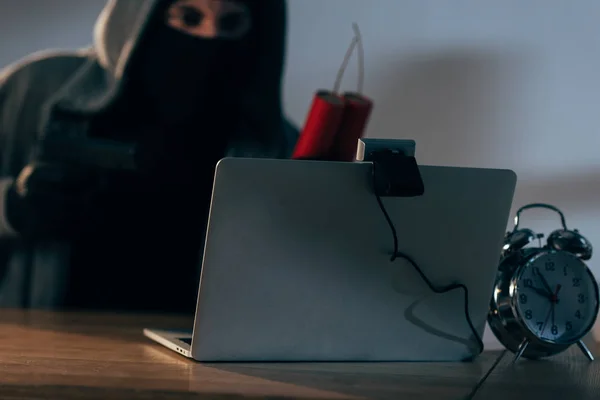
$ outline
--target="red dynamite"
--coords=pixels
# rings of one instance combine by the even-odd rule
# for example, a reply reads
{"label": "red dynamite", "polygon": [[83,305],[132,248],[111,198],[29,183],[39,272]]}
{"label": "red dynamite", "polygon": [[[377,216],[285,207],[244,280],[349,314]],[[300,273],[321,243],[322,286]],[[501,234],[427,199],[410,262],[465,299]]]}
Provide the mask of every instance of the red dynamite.
{"label": "red dynamite", "polygon": [[343,97],[344,101],[344,110],[338,130],[333,141],[331,153],[328,158],[335,161],[353,162],[356,158],[356,154],[358,141],[363,136],[373,107],[373,101],[359,93],[345,93]]}
{"label": "red dynamite", "polygon": [[329,91],[321,90],[315,94],[306,122],[295,147],[292,157],[292,159],[306,159],[321,160],[328,159],[329,154],[340,125],[344,111],[344,101],[337,95]]}
{"label": "red dynamite", "polygon": [[[363,85],[364,71],[364,56],[362,46],[362,39],[357,24],[353,24],[355,35],[347,51],[334,83],[333,91],[319,90],[315,95],[305,124],[292,155],[292,159],[305,159],[335,161],[355,161],[358,140],[362,137],[373,106],[372,101],[361,94]],[[359,49],[359,79],[357,92],[340,95],[339,90],[345,70],[357,44]]]}

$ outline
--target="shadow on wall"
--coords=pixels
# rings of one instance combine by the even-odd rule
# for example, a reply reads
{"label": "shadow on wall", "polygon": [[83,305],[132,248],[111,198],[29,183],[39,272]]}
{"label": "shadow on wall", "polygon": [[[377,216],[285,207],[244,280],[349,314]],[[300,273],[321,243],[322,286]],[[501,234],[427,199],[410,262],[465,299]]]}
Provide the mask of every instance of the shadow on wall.
{"label": "shadow on wall", "polygon": [[387,62],[384,69],[377,71],[368,79],[371,93],[376,93],[374,109],[367,136],[387,138],[409,138],[417,140],[417,157],[420,164],[449,165],[514,169],[519,176],[518,186],[515,194],[513,212],[519,207],[529,202],[545,202],[557,205],[568,214],[590,212],[600,197],[600,170],[594,169],[577,173],[566,173],[561,176],[545,176],[541,170],[532,171],[530,163],[522,157],[521,138],[528,124],[526,97],[523,88],[534,71],[533,55],[515,52],[468,49],[457,49],[440,52],[403,54]]}
{"label": "shadow on wall", "polygon": [[[373,92],[378,93],[368,135],[387,138],[411,138],[417,140],[417,151],[420,163],[434,165],[451,165],[489,167],[510,165],[506,157],[506,147],[511,145],[505,138],[511,124],[519,119],[519,93],[517,89],[524,70],[524,57],[504,52],[495,52],[464,49],[443,52],[401,55],[398,60],[386,63],[385,70],[379,72],[370,79]],[[497,147],[499,142],[504,142],[503,146]]]}
{"label": "shadow on wall", "polygon": [[[517,208],[529,203],[540,202],[549,203],[558,207],[565,215],[568,229],[579,229],[584,236],[592,243],[596,250],[592,260],[587,263],[596,275],[600,277],[600,256],[597,251],[600,240],[600,231],[597,226],[600,219],[600,209],[597,202],[600,197],[600,169],[591,169],[580,173],[551,178],[521,181],[518,186],[514,197],[511,217],[516,212]],[[550,230],[559,228],[559,221],[558,216],[552,214],[547,211],[541,210],[527,213],[527,225],[539,229]],[[600,340],[600,320],[597,330]],[[512,229],[512,220],[510,226]]]}
{"label": "shadow on wall", "polygon": [[598,199],[600,199],[600,169],[592,169],[575,174],[546,179],[528,180],[520,182],[514,197],[514,206],[515,210],[519,207],[528,203],[537,202],[541,202],[550,203],[559,207],[567,214],[597,212],[598,210]]}

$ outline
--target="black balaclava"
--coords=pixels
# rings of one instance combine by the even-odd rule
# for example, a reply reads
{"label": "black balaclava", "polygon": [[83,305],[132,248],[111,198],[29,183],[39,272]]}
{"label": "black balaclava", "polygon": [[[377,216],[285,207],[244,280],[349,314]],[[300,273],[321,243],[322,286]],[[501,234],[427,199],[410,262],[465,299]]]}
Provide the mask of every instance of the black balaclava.
{"label": "black balaclava", "polygon": [[[159,3],[144,35],[143,42],[138,49],[133,70],[130,75],[139,92],[144,98],[158,119],[167,126],[194,125],[213,129],[221,123],[226,116],[237,112],[235,104],[247,81],[248,72],[245,67],[255,64],[253,59],[255,40],[252,27],[243,37],[233,39],[227,38],[207,38],[194,36],[171,27],[166,22],[167,9],[176,1],[169,0]],[[191,24],[200,16],[191,14]],[[249,8],[251,18],[253,9]]]}

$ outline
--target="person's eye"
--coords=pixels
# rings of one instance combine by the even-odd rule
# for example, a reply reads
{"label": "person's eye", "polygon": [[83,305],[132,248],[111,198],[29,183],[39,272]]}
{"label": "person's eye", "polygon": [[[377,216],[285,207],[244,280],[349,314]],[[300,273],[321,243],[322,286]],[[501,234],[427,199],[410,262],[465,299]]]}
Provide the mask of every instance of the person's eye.
{"label": "person's eye", "polygon": [[196,8],[187,6],[189,7],[182,7],[180,11],[181,13],[181,20],[185,26],[190,27],[196,27],[201,24],[205,17],[201,11]]}

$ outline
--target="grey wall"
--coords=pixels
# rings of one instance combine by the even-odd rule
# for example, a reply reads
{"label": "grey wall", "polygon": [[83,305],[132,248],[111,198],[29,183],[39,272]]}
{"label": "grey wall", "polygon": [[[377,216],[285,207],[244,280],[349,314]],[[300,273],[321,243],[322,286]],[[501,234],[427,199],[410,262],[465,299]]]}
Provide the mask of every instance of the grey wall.
{"label": "grey wall", "polygon": [[[420,163],[511,168],[519,174],[520,180],[514,204],[515,208],[527,202],[546,201],[563,208],[572,227],[578,227],[594,243],[600,244],[600,156],[600,23],[600,2],[593,0],[507,0],[500,2],[473,0],[291,0],[288,68],[286,76],[285,104],[292,118],[299,124],[303,122],[314,90],[320,87],[330,87],[352,34],[351,23],[357,21],[363,31],[367,59],[366,90],[376,103],[368,133],[370,137],[415,138]],[[34,51],[47,48],[84,46],[90,42],[93,21],[104,3],[100,0],[0,0],[0,67]],[[543,212],[531,212],[526,222],[542,232],[557,228],[558,218]],[[355,88],[356,68],[352,62],[344,81],[345,88]],[[599,256],[590,263],[594,271],[600,275]]]}
{"label": "grey wall", "polygon": [[88,0],[84,1],[70,0],[0,0],[0,67],[10,63],[34,51],[51,48],[72,48],[82,46],[91,42],[93,24],[105,2],[101,0]]}

